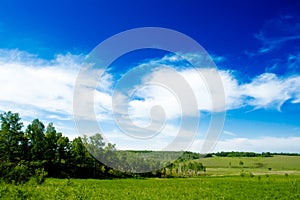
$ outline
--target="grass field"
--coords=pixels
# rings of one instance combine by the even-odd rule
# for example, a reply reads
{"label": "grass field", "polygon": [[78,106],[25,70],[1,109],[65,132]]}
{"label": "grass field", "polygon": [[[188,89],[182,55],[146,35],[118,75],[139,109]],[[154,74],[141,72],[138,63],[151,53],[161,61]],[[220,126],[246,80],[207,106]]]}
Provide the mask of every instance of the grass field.
{"label": "grass field", "polygon": [[300,199],[300,176],[286,176],[272,175],[270,176],[240,177],[241,176],[219,177],[181,178],[167,179],[160,179],[156,178],[150,179],[128,179],[106,180],[93,180],[89,179],[85,180],[48,179],[44,184],[39,186],[31,183],[27,183],[19,186],[10,185],[2,183],[0,191],[0,198],[3,199],[123,199],[121,200],[130,199]]}
{"label": "grass field", "polygon": [[[247,171],[253,173],[254,175],[273,174],[278,174],[285,175],[283,174],[296,175],[300,175],[300,156],[274,156],[272,157],[221,157],[203,158],[198,160],[207,168],[206,173],[208,175],[239,175],[243,171]],[[244,165],[240,165],[240,161],[242,161]]]}
{"label": "grass field", "polygon": [[207,167],[205,172],[201,172],[200,176],[188,178],[159,178],[137,179],[120,179],[106,180],[84,179],[58,179],[48,178],[44,184],[38,185],[32,181],[22,185],[13,185],[0,182],[0,199],[120,199],[124,200],[129,199],[300,199],[300,156],[276,156],[267,158],[259,157],[252,158],[246,157],[235,158],[221,157],[203,158],[199,160]]}

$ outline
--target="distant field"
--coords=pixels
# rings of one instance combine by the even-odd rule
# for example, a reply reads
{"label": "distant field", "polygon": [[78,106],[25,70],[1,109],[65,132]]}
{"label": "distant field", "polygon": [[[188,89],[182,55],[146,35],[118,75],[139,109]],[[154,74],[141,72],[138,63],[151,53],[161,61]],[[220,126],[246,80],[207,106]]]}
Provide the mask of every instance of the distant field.
{"label": "distant field", "polygon": [[204,166],[206,166],[206,175],[237,175],[244,171],[249,171],[255,175],[264,174],[300,174],[300,156],[276,156],[272,157],[221,157],[203,158],[198,160],[203,163]]}
{"label": "distant field", "polygon": [[269,176],[239,177],[241,176],[216,177],[182,178],[158,179],[160,178],[144,179],[127,179],[105,180],[90,180],[92,179],[82,180],[47,179],[43,185],[39,186],[28,183],[19,186],[4,184],[0,184],[0,199],[120,199],[124,200],[129,199],[300,199],[300,176],[271,175]]}

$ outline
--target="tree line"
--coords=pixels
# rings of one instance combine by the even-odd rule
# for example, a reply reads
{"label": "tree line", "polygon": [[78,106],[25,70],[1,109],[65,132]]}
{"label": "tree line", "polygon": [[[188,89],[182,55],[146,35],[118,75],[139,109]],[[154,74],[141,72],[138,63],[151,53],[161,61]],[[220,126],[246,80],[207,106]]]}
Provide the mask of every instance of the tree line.
{"label": "tree line", "polygon": [[283,152],[279,153],[273,152],[264,152],[260,153],[250,152],[239,152],[235,151],[227,152],[222,151],[220,152],[207,154],[205,157],[210,157],[214,156],[223,157],[272,157],[276,155],[293,156],[300,156],[300,154],[298,153],[287,153]]}
{"label": "tree line", "polygon": [[[177,156],[177,152],[158,152],[155,154],[147,152],[129,151],[117,151],[114,144],[105,144],[102,135],[98,133],[91,136],[76,137],[72,141],[61,133],[57,131],[52,122],[45,126],[39,119],[35,119],[25,128],[18,113],[14,113],[10,111],[0,114],[0,179],[7,181],[5,182],[21,183],[25,182],[32,178],[36,179],[37,183],[42,183],[47,175],[48,177],[69,178],[97,178],[134,177],[138,176],[153,177],[184,176],[194,174],[199,174],[200,171],[204,171],[205,167],[199,162],[185,163],[164,163],[163,158],[165,154]],[[180,159],[181,162],[187,159],[193,159],[198,158],[197,155],[191,152],[184,152]],[[144,169],[156,169],[152,171],[143,173],[136,173]],[[121,163],[122,165],[112,168],[110,163]]]}

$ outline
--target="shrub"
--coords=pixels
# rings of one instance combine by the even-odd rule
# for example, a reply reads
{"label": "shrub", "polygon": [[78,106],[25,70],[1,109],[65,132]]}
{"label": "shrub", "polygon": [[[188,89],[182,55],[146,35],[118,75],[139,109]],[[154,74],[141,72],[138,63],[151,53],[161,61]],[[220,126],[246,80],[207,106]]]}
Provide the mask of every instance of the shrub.
{"label": "shrub", "polygon": [[28,181],[30,176],[30,171],[27,166],[23,163],[19,163],[16,167],[14,167],[12,171],[8,174],[8,177],[7,177],[10,182],[14,182],[16,184],[20,184],[24,183]]}
{"label": "shrub", "polygon": [[260,168],[264,167],[264,164],[259,162],[258,163],[254,163],[254,164],[256,168]]}
{"label": "shrub", "polygon": [[250,172],[249,171],[249,175],[250,177],[254,177],[254,174]]}
{"label": "shrub", "polygon": [[254,177],[254,174],[248,171],[242,171],[240,174],[241,177],[252,177],[250,178]]}
{"label": "shrub", "polygon": [[242,166],[244,165],[243,161],[239,161],[239,165]]}
{"label": "shrub", "polygon": [[30,179],[30,171],[26,164],[27,163],[20,161],[22,162],[18,163],[15,167],[12,163],[6,163],[2,164],[0,168],[3,169],[2,173],[2,177],[5,182],[9,183],[18,184],[22,184],[26,182]]}
{"label": "shrub", "polygon": [[0,176],[6,183],[10,183],[18,185],[18,184],[22,184],[29,181],[31,177],[35,180],[37,184],[42,184],[45,180],[47,173],[42,167],[38,167],[37,165],[33,165],[31,162],[27,162],[23,160],[18,163],[17,164],[9,162],[4,162],[0,164]]}
{"label": "shrub", "polygon": [[44,182],[45,182],[45,179],[47,175],[47,172],[43,169],[45,168],[39,168],[35,170],[35,173],[34,178],[37,184],[40,185]]}

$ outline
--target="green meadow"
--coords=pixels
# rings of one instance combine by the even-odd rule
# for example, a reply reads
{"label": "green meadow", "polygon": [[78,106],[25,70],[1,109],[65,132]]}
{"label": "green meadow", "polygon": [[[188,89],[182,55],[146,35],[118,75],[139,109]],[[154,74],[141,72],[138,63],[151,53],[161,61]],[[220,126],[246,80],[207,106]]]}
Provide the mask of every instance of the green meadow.
{"label": "green meadow", "polygon": [[220,157],[202,158],[198,160],[206,167],[206,171],[198,175],[182,178],[135,178],[105,180],[93,179],[63,179],[47,178],[45,182],[41,185],[37,185],[35,181],[30,181],[24,184],[18,185],[9,184],[2,182],[0,185],[0,199],[120,199],[124,200],[129,199],[300,199],[300,156],[274,156],[272,157]]}
{"label": "green meadow", "polygon": [[129,179],[100,180],[88,179],[47,179],[45,183],[41,185],[36,185],[30,182],[18,186],[1,183],[0,198],[3,199],[120,199],[124,200],[129,199],[300,199],[300,176],[290,175],[291,176],[279,175],[273,175],[267,176],[263,176],[256,176],[252,177],[248,176],[242,177],[241,176],[211,177],[207,176],[194,178],[171,178]]}
{"label": "green meadow", "polygon": [[230,175],[239,175],[243,172],[250,172],[254,175],[274,174],[285,175],[300,175],[300,156],[290,156],[276,155],[272,157],[219,157],[203,158],[198,160],[203,163],[204,166],[206,166],[206,170],[205,175],[215,175],[219,176]]}

